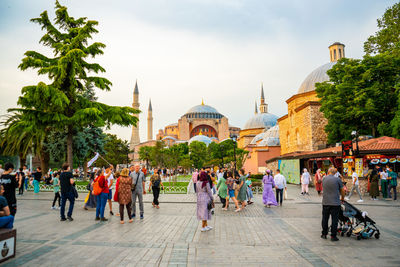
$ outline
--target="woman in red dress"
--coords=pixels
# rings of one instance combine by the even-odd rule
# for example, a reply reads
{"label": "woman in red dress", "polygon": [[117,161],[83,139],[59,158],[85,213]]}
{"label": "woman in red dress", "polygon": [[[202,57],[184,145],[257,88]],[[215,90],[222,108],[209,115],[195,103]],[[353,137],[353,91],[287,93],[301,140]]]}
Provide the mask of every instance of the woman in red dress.
{"label": "woman in red dress", "polygon": [[318,195],[320,195],[323,189],[322,186],[322,180],[321,169],[318,169],[315,175],[315,186],[316,190],[318,193]]}

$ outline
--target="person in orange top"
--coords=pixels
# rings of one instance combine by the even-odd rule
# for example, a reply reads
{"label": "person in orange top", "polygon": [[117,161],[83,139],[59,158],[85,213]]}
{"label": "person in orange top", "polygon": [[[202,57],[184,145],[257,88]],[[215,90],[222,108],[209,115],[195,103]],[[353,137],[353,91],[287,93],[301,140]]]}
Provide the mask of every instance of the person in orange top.
{"label": "person in orange top", "polygon": [[108,183],[101,169],[97,172],[97,176],[94,182],[98,182],[99,185],[102,189],[100,194],[95,197],[97,197],[96,216],[95,220],[98,221],[98,220],[103,221],[107,221],[109,220],[104,217],[104,212],[108,197],[109,191]]}

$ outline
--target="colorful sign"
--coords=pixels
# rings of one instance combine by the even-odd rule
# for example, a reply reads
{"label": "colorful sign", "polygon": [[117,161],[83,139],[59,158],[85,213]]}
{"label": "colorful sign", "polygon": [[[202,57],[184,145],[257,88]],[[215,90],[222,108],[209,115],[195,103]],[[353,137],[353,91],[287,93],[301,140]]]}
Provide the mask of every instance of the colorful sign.
{"label": "colorful sign", "polygon": [[359,177],[363,177],[363,158],[355,158],[355,170],[357,174]]}
{"label": "colorful sign", "polygon": [[354,155],[353,146],[352,140],[347,140],[349,141],[342,141],[342,155],[343,157],[348,156],[352,156]]}
{"label": "colorful sign", "polygon": [[291,159],[287,160],[279,160],[278,163],[278,168],[280,169],[281,173],[286,179],[288,183],[296,184],[300,184],[300,163],[299,159]]}

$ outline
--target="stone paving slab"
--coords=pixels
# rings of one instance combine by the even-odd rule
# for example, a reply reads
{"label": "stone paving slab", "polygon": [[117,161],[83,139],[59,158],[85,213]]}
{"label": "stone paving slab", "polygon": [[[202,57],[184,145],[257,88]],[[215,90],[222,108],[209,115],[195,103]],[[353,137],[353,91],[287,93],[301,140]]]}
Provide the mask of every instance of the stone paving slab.
{"label": "stone paving slab", "polygon": [[[194,195],[163,195],[161,199],[161,210],[153,209],[150,203],[152,196],[146,196],[144,220],[136,219],[131,225],[126,221],[124,225],[119,224],[119,217],[112,216],[107,223],[94,222],[94,210],[85,211],[82,207],[83,203],[78,201],[73,216],[75,220],[71,222],[59,222],[59,210],[49,210],[51,193],[40,193],[38,197],[29,192],[24,196],[18,198],[18,210],[15,223],[17,230],[17,256],[3,264],[3,266],[193,266],[385,266],[400,266],[400,256],[398,245],[400,241],[400,209],[396,203],[387,204],[387,201],[371,201],[357,206],[366,211],[377,223],[382,232],[381,239],[362,240],[358,241],[354,238],[341,237],[339,243],[320,239],[321,206],[319,197],[313,194],[309,197],[300,196],[295,186],[290,186],[289,191],[289,200],[285,202],[283,207],[265,208],[261,202],[261,196],[256,196],[255,204],[248,206],[243,212],[222,211],[219,203],[216,207],[216,213],[209,224],[215,228],[207,233],[200,232],[200,224],[196,218],[196,208]],[[114,202],[113,209],[117,212],[117,206]],[[107,205],[106,210],[107,216],[109,210]]]}

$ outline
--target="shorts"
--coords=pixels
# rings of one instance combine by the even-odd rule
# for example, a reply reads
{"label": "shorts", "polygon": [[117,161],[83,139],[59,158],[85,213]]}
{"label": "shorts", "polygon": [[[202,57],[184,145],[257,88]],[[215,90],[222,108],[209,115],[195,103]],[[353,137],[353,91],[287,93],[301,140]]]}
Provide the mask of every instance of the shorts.
{"label": "shorts", "polygon": [[110,200],[112,199],[112,189],[109,189],[109,191],[107,199]]}
{"label": "shorts", "polygon": [[235,197],[235,190],[229,190],[229,196],[230,198]]}

